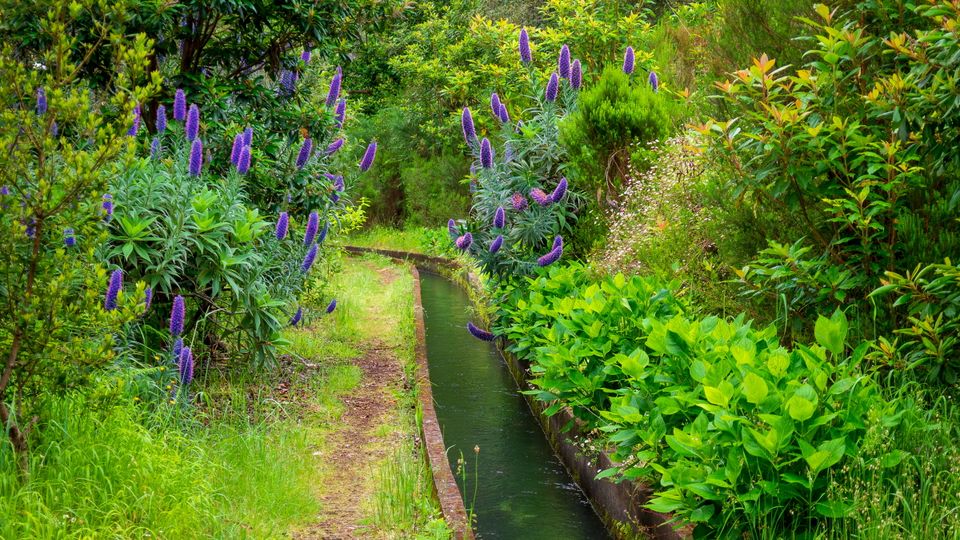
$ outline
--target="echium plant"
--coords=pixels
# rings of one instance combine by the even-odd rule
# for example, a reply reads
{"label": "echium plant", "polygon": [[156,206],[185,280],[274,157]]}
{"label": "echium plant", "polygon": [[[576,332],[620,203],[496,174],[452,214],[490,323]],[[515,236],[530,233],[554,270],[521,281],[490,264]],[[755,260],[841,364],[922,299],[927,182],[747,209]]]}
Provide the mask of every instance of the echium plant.
{"label": "echium plant", "polygon": [[[1,449],[9,442],[25,466],[32,422],[44,420],[40,400],[79,388],[115,357],[115,336],[123,324],[143,312],[144,289],[115,268],[104,267],[94,252],[104,233],[109,199],[104,199],[108,167],[128,157],[137,103],[145,101],[158,85],[146,73],[151,43],[143,35],[115,40],[114,25],[123,23],[130,9],[127,1],[108,3],[93,3],[79,16],[69,2],[48,2],[48,13],[35,21],[38,34],[49,45],[42,54],[25,55],[8,42],[0,51],[0,234],[5,239],[0,246],[0,409]],[[77,75],[94,55],[109,55],[118,70],[95,91]],[[82,45],[73,38],[81,26],[94,28],[100,39],[92,48]],[[0,20],[10,20],[7,4],[0,5]]]}
{"label": "echium plant", "polygon": [[461,224],[451,219],[448,228],[451,239],[457,248],[472,255],[485,273],[498,282],[532,274],[540,267],[559,261],[563,251],[563,235],[571,230],[580,196],[571,191],[563,175],[564,153],[558,142],[558,122],[576,107],[577,96],[582,86],[582,69],[579,61],[571,61],[569,48],[561,48],[556,71],[545,81],[539,81],[533,67],[528,34],[522,30],[518,48],[521,63],[528,67],[528,75],[536,105],[524,111],[514,110],[512,121],[509,101],[495,93],[491,96],[490,111],[500,126],[500,132],[485,138],[477,133],[472,113],[467,107],[462,110],[462,127],[465,140],[475,159],[471,181],[473,204],[470,218]]}

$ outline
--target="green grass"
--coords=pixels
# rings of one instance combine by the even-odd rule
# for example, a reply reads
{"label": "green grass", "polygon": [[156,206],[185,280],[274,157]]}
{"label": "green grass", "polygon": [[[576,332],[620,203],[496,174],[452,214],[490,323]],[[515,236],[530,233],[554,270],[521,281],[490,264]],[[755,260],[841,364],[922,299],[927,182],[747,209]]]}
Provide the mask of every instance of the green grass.
{"label": "green grass", "polygon": [[350,245],[373,248],[426,254],[431,255],[454,255],[452,244],[444,227],[410,227],[403,229],[399,229],[381,226],[374,227],[353,233],[343,242]]}

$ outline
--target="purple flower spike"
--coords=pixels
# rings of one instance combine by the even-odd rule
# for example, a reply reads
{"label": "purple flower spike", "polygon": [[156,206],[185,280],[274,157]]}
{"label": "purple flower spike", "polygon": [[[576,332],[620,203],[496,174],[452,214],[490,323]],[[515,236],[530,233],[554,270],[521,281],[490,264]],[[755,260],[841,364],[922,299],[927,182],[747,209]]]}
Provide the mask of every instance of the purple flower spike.
{"label": "purple flower spike", "polygon": [[635,56],[634,51],[632,47],[628,46],[625,51],[623,65],[623,72],[629,75],[633,73],[635,66]]}
{"label": "purple flower spike", "polygon": [[43,116],[47,112],[48,108],[48,103],[45,91],[42,87],[37,89],[36,96],[36,109],[37,115]]}
{"label": "purple flower spike", "polygon": [[275,235],[278,240],[283,240],[287,235],[289,227],[289,216],[287,212],[280,212],[276,226],[275,231]]}
{"label": "purple flower spike", "polygon": [[334,141],[327,147],[325,151],[325,155],[331,155],[335,153],[343,146],[344,142],[344,138],[339,138]]}
{"label": "purple flower spike", "polygon": [[454,219],[450,218],[448,221],[448,232],[452,239],[458,236],[458,231],[456,223]]}
{"label": "purple flower spike", "polygon": [[305,64],[309,64],[309,63],[311,59],[311,52],[309,49],[305,49],[301,54],[301,58],[300,56],[301,61],[305,63]]}
{"label": "purple flower spike", "polygon": [[568,185],[566,178],[561,178],[556,187],[550,196],[551,201],[555,203],[560,201],[566,193]]}
{"label": "purple flower spike", "polygon": [[328,314],[330,314],[336,309],[337,305],[337,300],[333,298],[324,311]]}
{"label": "purple flower spike", "polygon": [[481,164],[483,167],[488,169],[493,167],[494,163],[494,151],[488,139],[484,138],[481,142],[480,157]]}
{"label": "purple flower spike", "polygon": [[326,101],[326,107],[334,107],[340,94],[341,89],[342,73],[341,69],[339,66],[330,83],[330,84]]}
{"label": "purple flower spike", "polygon": [[153,294],[152,287],[147,286],[144,291],[144,306],[145,304],[144,311],[149,310],[152,304]]}
{"label": "purple flower spike", "polygon": [[[329,231],[329,222],[325,221],[324,226],[320,231],[317,241],[317,243],[323,243]],[[337,199],[334,199],[335,203]]]}
{"label": "purple flower spike", "polygon": [[498,235],[492,242],[489,248],[489,253],[493,254],[498,252],[502,246],[504,239],[502,235]]}
{"label": "purple flower spike", "polygon": [[159,104],[156,110],[156,121],[155,126],[158,134],[162,134],[166,130],[167,124],[167,117],[166,108],[163,104]]}
{"label": "purple flower spike", "polygon": [[506,124],[510,122],[510,118],[505,104],[501,103],[498,117],[502,123]]}
{"label": "purple flower spike", "polygon": [[173,356],[178,359],[183,348],[183,338],[177,338],[174,342],[172,349]]}
{"label": "purple flower spike", "polygon": [[553,102],[556,100],[559,87],[559,82],[558,77],[556,72],[551,74],[551,75],[545,90],[545,100],[548,102]]}
{"label": "purple flower spike", "polygon": [[477,138],[474,122],[469,108],[464,107],[461,119],[463,135],[468,145],[472,144]]}
{"label": "purple flower spike", "polygon": [[170,315],[169,328],[171,335],[178,336],[182,334],[184,329],[185,311],[185,303],[184,299],[181,295],[177,295],[174,299]]}
{"label": "purple flower spike", "polygon": [[295,72],[288,70],[282,70],[280,74],[280,85],[279,94],[287,96],[293,95],[296,87],[297,75]]}
{"label": "purple flower spike", "polygon": [[305,273],[309,271],[313,264],[316,258],[318,251],[318,244],[313,244],[308,251],[301,265],[301,270]]}
{"label": "purple flower spike", "polygon": [[179,357],[178,368],[180,378],[181,386],[186,387],[192,382],[194,375],[194,365],[192,352],[189,347],[182,347]]}
{"label": "purple flower spike", "polygon": [[492,112],[494,116],[499,118],[500,108],[502,103],[497,93],[495,92],[491,94],[490,103]]}
{"label": "purple flower spike", "polygon": [[550,197],[543,190],[539,188],[533,188],[530,192],[530,196],[538,205],[543,206],[548,206],[552,201]]}
{"label": "purple flower spike", "polygon": [[10,191],[9,186],[5,185],[1,187],[0,188],[0,195],[6,196],[10,194]]}
{"label": "purple flower spike", "polygon": [[123,284],[123,275],[122,270],[118,269],[113,271],[110,277],[107,291],[105,296],[104,309],[108,311],[113,310],[117,308],[117,298]]}
{"label": "purple flower spike", "polygon": [[235,166],[238,164],[241,151],[244,145],[243,135],[238,133],[235,137],[233,143],[231,152],[230,159],[231,164]]}
{"label": "purple flower spike", "polygon": [[199,110],[196,104],[191,104],[187,116],[185,127],[185,132],[187,140],[191,142],[197,138],[199,131]]}
{"label": "purple flower spike", "polygon": [[346,99],[339,99],[335,111],[335,117],[337,124],[337,128],[342,128],[345,119],[346,103]]}
{"label": "purple flower spike", "polygon": [[200,175],[203,159],[203,146],[201,140],[198,138],[192,141],[189,163],[189,174],[196,177]]}
{"label": "purple flower spike", "polygon": [[53,137],[57,137],[58,136],[59,130],[58,125],[56,121],[55,121],[51,124],[50,131],[50,132]]}
{"label": "purple flower spike", "polygon": [[526,209],[528,205],[526,198],[518,192],[512,195],[511,200],[512,205],[515,211],[522,211]]}
{"label": "purple flower spike", "polygon": [[471,322],[468,322],[467,326],[468,332],[476,338],[485,341],[493,341],[495,338],[494,334],[485,330],[480,329]]}
{"label": "purple flower spike", "polygon": [[505,225],[505,212],[503,206],[498,207],[494,214],[493,225],[494,228],[503,228]]}
{"label": "purple flower spike", "polygon": [[102,208],[105,213],[105,219],[109,221],[112,217],[114,209],[114,204],[112,199],[112,195],[106,193],[103,197]]}
{"label": "purple flower spike", "polygon": [[565,43],[561,49],[558,60],[558,72],[560,77],[564,79],[570,79],[571,61],[571,57],[569,48]]}
{"label": "purple flower spike", "polygon": [[303,242],[305,246],[312,244],[318,231],[319,223],[319,216],[317,212],[313,210],[309,215],[305,231]]}
{"label": "purple flower spike", "polygon": [[154,137],[151,143],[150,152],[150,157],[158,157],[161,150],[160,142],[159,138]]}
{"label": "purple flower spike", "polygon": [[245,175],[249,170],[251,162],[251,146],[246,145],[241,149],[237,165],[237,172],[242,175]]}
{"label": "purple flower spike", "polygon": [[466,251],[472,243],[472,234],[468,232],[463,235],[457,238],[455,242],[456,247],[462,251]]}
{"label": "purple flower spike", "polygon": [[312,153],[313,145],[312,139],[308,137],[304,139],[300,148],[296,162],[296,166],[298,170],[302,170],[310,158]]}
{"label": "purple flower spike", "polygon": [[302,307],[298,307],[298,309],[290,320],[290,326],[296,327],[302,318],[303,312]]}
{"label": "purple flower spike", "polygon": [[529,36],[525,28],[523,28],[520,33],[519,40],[519,51],[521,62],[528,64],[532,62],[532,56],[530,47]]}
{"label": "purple flower spike", "polygon": [[174,120],[179,121],[184,121],[186,118],[186,100],[184,91],[182,89],[178,89],[175,94],[174,105]]}
{"label": "purple flower spike", "polygon": [[574,60],[571,69],[570,83],[572,88],[576,90],[580,90],[582,86],[582,69],[581,65],[580,60]]}
{"label": "purple flower spike", "polygon": [[70,228],[66,228],[64,231],[64,242],[66,247],[73,247],[76,243],[76,239],[74,235],[74,229]]}
{"label": "purple flower spike", "polygon": [[537,262],[540,267],[547,266],[557,261],[561,257],[563,250],[563,242],[562,237],[558,235],[554,238],[553,248],[546,254],[540,257]]}
{"label": "purple flower spike", "polygon": [[252,146],[253,127],[247,127],[243,133],[243,144],[246,146]]}
{"label": "purple flower spike", "polygon": [[141,107],[138,103],[133,110],[134,116],[133,123],[127,133],[128,136],[135,137],[138,133],[141,121]]}
{"label": "purple flower spike", "polygon": [[659,86],[659,79],[655,71],[650,71],[648,78],[648,81],[653,91],[657,93]]}
{"label": "purple flower spike", "polygon": [[368,146],[359,165],[361,172],[366,172],[373,165],[376,154],[377,149],[377,145],[376,141],[372,141]]}

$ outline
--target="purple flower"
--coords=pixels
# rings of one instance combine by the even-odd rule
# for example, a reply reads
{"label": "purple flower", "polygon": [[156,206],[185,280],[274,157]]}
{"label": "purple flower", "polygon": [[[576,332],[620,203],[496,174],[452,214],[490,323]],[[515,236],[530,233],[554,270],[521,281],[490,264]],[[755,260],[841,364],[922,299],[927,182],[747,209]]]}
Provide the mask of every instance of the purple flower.
{"label": "purple flower", "polygon": [[505,224],[505,213],[504,208],[501,206],[496,209],[493,220],[493,228],[503,228]]}
{"label": "purple flower", "polygon": [[318,244],[312,244],[305,257],[301,265],[301,270],[305,273],[309,271],[313,264],[316,258],[318,250]]}
{"label": "purple flower", "polygon": [[465,251],[469,248],[472,243],[472,234],[468,232],[463,235],[459,237],[455,240],[455,244],[458,249]]}
{"label": "purple flower", "polygon": [[570,79],[571,57],[569,48],[565,43],[561,49],[558,61],[558,72],[560,77],[566,79]]}
{"label": "purple flower", "polygon": [[650,71],[648,78],[648,81],[653,91],[657,93],[659,86],[659,80],[657,75],[655,71]]}
{"label": "purple flower", "polygon": [[110,277],[107,291],[105,296],[104,309],[108,311],[113,310],[117,308],[117,298],[123,284],[123,275],[122,270],[118,269],[113,271]]}
{"label": "purple flower", "polygon": [[573,89],[578,90],[582,87],[582,70],[580,60],[574,60],[571,69],[570,84]]}
{"label": "purple flower", "polygon": [[489,248],[489,252],[492,254],[498,252],[502,246],[504,239],[502,235],[498,235],[492,242]]}
{"label": "purple flower", "polygon": [[559,82],[558,77],[556,72],[551,74],[551,75],[546,87],[545,94],[545,98],[547,102],[552,102],[556,100],[559,87]]}
{"label": "purple flower", "polygon": [[36,96],[36,109],[37,115],[43,115],[47,112],[48,108],[48,103],[46,95],[44,90],[42,87],[37,89]]}
{"label": "purple flower", "polygon": [[287,70],[282,70],[280,74],[280,87],[279,91],[280,95],[284,95],[288,96],[294,94],[297,76],[293,71]]}
{"label": "purple flower", "polygon": [[511,201],[514,210],[518,211],[522,211],[526,209],[528,205],[526,198],[518,192],[512,194]]}
{"label": "purple flower", "polygon": [[133,110],[134,118],[133,123],[127,133],[128,136],[135,137],[138,133],[141,121],[141,107],[138,103]]}
{"label": "purple flower", "polygon": [[306,63],[304,64],[310,64],[309,63],[311,59],[311,51],[308,49],[304,49],[302,53],[300,58],[302,62]]}
{"label": "purple flower", "polygon": [[500,108],[502,103],[497,93],[495,92],[491,94],[490,103],[492,112],[495,117],[499,118]]}
{"label": "purple flower", "polygon": [[623,72],[629,75],[633,73],[635,66],[635,56],[634,51],[632,47],[628,46],[625,51],[623,65]]}
{"label": "purple flower", "polygon": [[109,221],[112,217],[114,209],[114,204],[112,200],[112,195],[106,193],[103,197],[102,207],[105,213],[105,218]]}
{"label": "purple flower", "polygon": [[176,336],[181,335],[184,329],[185,309],[185,303],[184,299],[181,295],[177,295],[173,301],[169,323],[169,328],[171,335]]}
{"label": "purple flower", "polygon": [[562,237],[558,235],[554,238],[553,248],[547,253],[539,258],[537,262],[540,267],[547,266],[557,261],[561,257],[563,250],[563,242]]}
{"label": "purple flower", "polygon": [[336,309],[337,305],[337,300],[333,299],[328,305],[325,310],[326,313],[329,314],[333,312]]}
{"label": "purple flower", "polygon": [[144,311],[149,310],[152,304],[153,292],[152,287],[147,286],[144,291],[144,305],[145,303]]}
{"label": "purple flower", "polygon": [[76,242],[75,234],[74,229],[70,228],[66,228],[63,233],[64,235],[64,242],[66,247],[71,247],[75,246]]}
{"label": "purple flower", "polygon": [[452,239],[458,236],[458,232],[456,223],[454,219],[450,218],[448,221],[448,232]]}
{"label": "purple flower", "polygon": [[172,348],[172,353],[175,358],[179,358],[181,352],[183,348],[183,338],[177,338],[174,342]]}
{"label": "purple flower", "polygon": [[339,99],[335,111],[335,117],[338,128],[342,128],[345,119],[346,101],[345,99]]}
{"label": "purple flower", "polygon": [[59,129],[58,124],[55,120],[51,125],[50,130],[50,132],[53,137],[57,137],[58,135]]}
{"label": "purple flower", "polygon": [[201,139],[197,138],[192,141],[189,163],[189,174],[192,176],[198,176],[200,175],[203,159],[203,147]]}
{"label": "purple flower", "polygon": [[296,162],[296,166],[298,170],[302,170],[311,156],[313,146],[313,142],[311,138],[308,137],[304,139],[300,148]]}
{"label": "purple flower", "polygon": [[530,196],[538,205],[543,206],[548,206],[552,201],[550,197],[543,190],[539,188],[533,188],[530,192]]}
{"label": "purple flower", "polygon": [[317,239],[317,243],[322,243],[325,239],[328,233],[329,229],[329,222],[325,221],[324,226],[320,231],[319,235]]}
{"label": "purple flower", "polygon": [[339,138],[334,141],[327,147],[325,151],[325,155],[331,155],[335,153],[343,146],[344,142],[344,138]]}
{"label": "purple flower", "polygon": [[252,146],[253,127],[247,127],[243,133],[243,144],[246,146]]}
{"label": "purple flower", "polygon": [[485,341],[493,341],[495,338],[494,334],[485,330],[480,329],[471,322],[468,322],[467,326],[468,332],[476,338]]}
{"label": "purple flower", "polygon": [[376,154],[377,149],[377,145],[376,141],[372,141],[368,146],[359,165],[360,170],[363,172],[368,171],[373,164]]}
{"label": "purple flower", "polygon": [[289,216],[287,212],[280,212],[276,226],[275,231],[275,235],[278,240],[283,240],[286,236],[288,232],[289,226]]}
{"label": "purple flower", "polygon": [[334,107],[340,94],[341,89],[342,73],[341,68],[338,66],[336,73],[331,80],[326,101],[326,107]]}
{"label": "purple flower", "polygon": [[505,104],[501,103],[498,117],[499,117],[500,121],[505,124],[510,122],[510,118]]}
{"label": "purple flower", "polygon": [[185,132],[187,140],[191,142],[196,139],[199,131],[199,110],[196,104],[191,104],[187,116],[185,127]]}
{"label": "purple flower", "polygon": [[532,62],[532,57],[528,33],[525,28],[522,27],[519,38],[519,51],[521,62],[528,64]]}
{"label": "purple flower", "polygon": [[174,120],[179,121],[184,121],[186,117],[186,100],[184,91],[182,89],[178,89],[175,94],[174,105]]}
{"label": "purple flower", "polygon": [[568,185],[566,178],[561,178],[556,187],[553,191],[550,196],[550,200],[555,203],[560,201],[566,193]]}
{"label": "purple flower", "polygon": [[462,129],[464,137],[468,145],[472,144],[477,138],[474,122],[470,111],[468,107],[464,107],[461,118]]}
{"label": "purple flower", "polygon": [[294,327],[301,321],[303,313],[302,307],[298,307],[298,309],[290,320],[290,325]]}
{"label": "purple flower", "polygon": [[194,364],[192,352],[189,347],[183,347],[179,356],[178,368],[181,384],[181,386],[185,387],[189,385],[193,379],[194,373]]}
{"label": "purple flower", "polygon": [[481,142],[480,155],[480,160],[483,167],[488,169],[493,167],[494,163],[494,151],[488,139],[484,138]]}
{"label": "purple flower", "polygon": [[332,182],[332,186],[335,191],[342,191],[345,189],[343,175],[336,175],[329,173],[324,173],[325,177]]}
{"label": "purple flower", "polygon": [[237,164],[237,172],[242,175],[245,175],[249,170],[251,162],[251,147],[247,145],[244,145],[240,152],[239,158]]}
{"label": "purple flower", "polygon": [[317,212],[313,210],[309,215],[304,235],[303,244],[306,246],[312,244],[318,231],[319,223],[319,216]]}
{"label": "purple flower", "polygon": [[163,104],[159,104],[156,110],[156,122],[155,126],[158,134],[162,134],[166,130],[167,124],[167,119],[166,108]]}
{"label": "purple flower", "polygon": [[230,159],[231,164],[235,166],[238,164],[239,158],[240,153],[244,145],[243,141],[243,137],[242,133],[238,133],[235,137],[233,143],[231,152]]}
{"label": "purple flower", "polygon": [[0,188],[0,195],[6,196],[10,194],[9,186],[5,185],[1,187]]}
{"label": "purple flower", "polygon": [[160,142],[158,138],[154,137],[151,143],[150,152],[150,157],[158,157],[161,149]]}

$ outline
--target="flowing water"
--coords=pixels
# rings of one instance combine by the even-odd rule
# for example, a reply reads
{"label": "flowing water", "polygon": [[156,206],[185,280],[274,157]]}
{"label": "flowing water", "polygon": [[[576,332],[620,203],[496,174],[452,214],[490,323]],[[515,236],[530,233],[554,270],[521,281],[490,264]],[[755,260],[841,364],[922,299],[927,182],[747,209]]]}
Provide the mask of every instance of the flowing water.
{"label": "flowing water", "polygon": [[[478,538],[516,540],[570,540],[610,538],[599,518],[553,452],[540,427],[518,389],[505,363],[493,344],[474,339],[465,329],[471,303],[465,292],[448,280],[422,271],[421,281],[428,359],[436,410],[451,464],[468,508],[474,508]],[[465,486],[458,463],[462,456],[466,473]]]}

